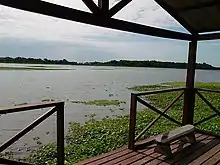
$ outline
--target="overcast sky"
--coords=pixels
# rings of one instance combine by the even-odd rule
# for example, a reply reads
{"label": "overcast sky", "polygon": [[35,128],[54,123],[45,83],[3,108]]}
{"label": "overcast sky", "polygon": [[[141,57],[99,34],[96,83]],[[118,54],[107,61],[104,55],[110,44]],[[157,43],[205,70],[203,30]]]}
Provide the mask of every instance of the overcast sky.
{"label": "overcast sky", "polygon": [[[14,57],[18,56],[39,58],[60,59],[66,59],[70,61],[101,61],[126,59],[131,60],[153,60],[186,62],[187,60],[188,43],[184,41],[169,40],[130,33],[121,32],[68,21],[49,17],[0,6],[0,57],[9,56]],[[165,12],[152,0],[134,0],[114,17],[120,19],[139,23],[183,32],[187,32],[173,19]],[[219,42],[210,41],[205,43],[203,42],[199,43],[198,58],[198,62],[206,62],[220,67],[220,49]],[[81,0],[46,0],[49,2],[56,3],[62,5],[86,11],[89,11]],[[111,6],[118,2],[111,0]]]}

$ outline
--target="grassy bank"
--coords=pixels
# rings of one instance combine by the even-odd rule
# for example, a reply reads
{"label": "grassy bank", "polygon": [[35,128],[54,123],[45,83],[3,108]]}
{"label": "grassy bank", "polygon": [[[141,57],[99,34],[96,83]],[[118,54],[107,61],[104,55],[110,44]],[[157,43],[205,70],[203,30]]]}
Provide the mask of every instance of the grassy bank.
{"label": "grassy bank", "polygon": [[[128,143],[129,119],[129,114],[124,116],[120,117],[112,119],[113,118],[104,118],[100,121],[97,121],[92,118],[83,125],[78,123],[73,122],[69,124],[69,129],[66,138],[65,154],[66,164],[72,164],[79,161],[87,158],[96,156],[101,154],[115,149],[125,145]],[[43,146],[33,152],[27,159],[29,161],[39,165],[46,164],[55,164],[56,160],[56,149],[55,144],[49,144],[44,146]],[[143,130],[149,122],[153,120],[157,115],[157,114],[148,109],[139,110],[137,114],[137,125],[136,123],[137,130],[136,135]],[[146,99],[150,101],[153,104],[160,108],[166,107],[180,92],[173,92],[175,93],[170,93],[148,96]],[[177,126],[176,125],[162,117],[144,136],[147,137],[151,135],[155,135],[160,133],[165,132]],[[196,96],[195,113],[195,120],[198,121],[214,113],[210,110],[208,106],[197,97]],[[162,89],[170,87],[179,87],[184,86],[184,83],[165,83],[167,84],[162,84],[150,86],[138,86],[130,88],[130,90],[135,91],[145,91],[157,89]],[[182,98],[166,113],[170,116],[174,118],[179,121],[181,121],[183,102]],[[219,117],[217,117],[199,126],[199,128],[220,133],[220,122]],[[204,96],[217,108],[220,108],[220,94],[211,93],[203,92]],[[196,86],[199,87],[212,89],[216,89],[220,90],[220,83],[197,83]]]}

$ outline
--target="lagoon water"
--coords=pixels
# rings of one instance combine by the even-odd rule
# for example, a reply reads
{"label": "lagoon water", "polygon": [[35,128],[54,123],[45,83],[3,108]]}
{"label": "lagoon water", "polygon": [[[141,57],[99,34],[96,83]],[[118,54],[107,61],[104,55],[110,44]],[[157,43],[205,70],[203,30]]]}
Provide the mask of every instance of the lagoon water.
{"label": "lagoon water", "polygon": [[[121,115],[129,113],[129,101],[131,91],[127,88],[137,85],[156,84],[164,82],[181,81],[185,81],[186,70],[180,69],[143,68],[116,67],[90,66],[53,66],[49,65],[50,67],[71,68],[71,70],[12,70],[0,71],[0,107],[9,107],[20,104],[27,103],[38,103],[43,101],[41,100],[61,100],[65,101],[65,132],[67,132],[68,123],[73,121],[82,123],[89,119],[88,115],[96,113],[96,119],[100,119],[105,116],[113,117],[117,115]],[[30,123],[46,111],[46,110],[34,110],[30,112],[15,113],[13,114],[0,116],[0,144]],[[53,115],[39,126],[17,142],[13,147],[18,147],[37,146],[36,141],[32,139],[35,136],[40,137],[40,141],[44,143],[49,142],[56,141],[56,115]],[[99,100],[101,99],[107,99],[124,101],[127,103],[120,106],[125,110],[119,110],[119,107],[114,106],[108,107],[101,107],[75,104],[70,101],[77,101]],[[220,71],[198,70],[196,72],[196,81],[212,82],[216,82],[220,81]],[[0,66],[32,67],[42,65],[36,65],[0,64]]]}

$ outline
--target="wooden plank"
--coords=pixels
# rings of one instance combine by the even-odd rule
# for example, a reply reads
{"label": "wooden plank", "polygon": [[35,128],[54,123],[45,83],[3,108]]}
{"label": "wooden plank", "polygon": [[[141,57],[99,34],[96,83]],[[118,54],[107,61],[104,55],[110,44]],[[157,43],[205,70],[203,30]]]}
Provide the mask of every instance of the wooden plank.
{"label": "wooden plank", "polygon": [[103,158],[93,162],[89,163],[91,165],[97,165],[105,163],[115,159],[117,159],[121,157],[130,153],[135,152],[129,149],[126,150],[125,150],[116,154],[111,155],[107,157]]}
{"label": "wooden plank", "polygon": [[130,164],[139,160],[147,156],[145,155],[140,153],[136,155],[125,160],[121,162],[117,163],[117,165],[128,164]]}
{"label": "wooden plank", "polygon": [[48,102],[33,104],[29,104],[25,105],[17,106],[6,108],[0,109],[0,114],[7,114],[11,113],[20,112],[31,110],[39,109],[43,108],[52,107],[56,106],[60,104],[63,104],[63,102],[59,102],[55,101],[53,102]]}
{"label": "wooden plank", "polygon": [[107,153],[102,154],[96,157],[90,158],[83,161],[77,163],[77,165],[82,165],[94,162],[95,161],[99,160],[103,158],[105,158],[112,155],[117,154],[126,150],[128,150],[127,146],[125,147],[123,147]]}
{"label": "wooden plank", "polygon": [[218,138],[220,138],[220,135],[216,133],[208,131],[197,129],[196,130],[197,133],[208,135],[211,136]]}
{"label": "wooden plank", "polygon": [[169,143],[171,141],[175,140],[179,138],[195,131],[195,129],[193,125],[184,125],[186,126],[179,127],[166,133],[164,133],[156,137],[156,142],[163,143]]}
{"label": "wooden plank", "polygon": [[21,0],[17,1],[13,0],[0,0],[0,4],[3,5],[23,10],[41,14],[67,20],[79,22],[96,26],[104,27],[124,31],[140,34],[160,37],[174,39],[184,40],[188,40],[188,41],[192,40],[192,36],[189,34],[179,32],[175,32],[170,30],[161,29],[139,24],[129,22],[111,18],[105,18],[105,19],[98,17],[93,14],[86,12],[66,7],[54,4],[47,2],[36,0]]}
{"label": "wooden plank", "polygon": [[[186,143],[182,143],[178,141],[178,144],[177,142],[173,143],[172,142],[171,148],[173,154],[174,152],[174,155],[180,152],[185,148],[190,146],[192,144]],[[165,161],[166,160],[166,156],[162,154],[158,157],[156,157],[149,162],[147,163],[150,164],[157,164],[170,165],[170,163]],[[202,140],[205,140],[203,139],[208,137],[206,136],[204,136],[200,134],[195,134],[196,137],[198,142]]]}
{"label": "wooden plank", "polygon": [[[176,153],[175,153],[173,158],[169,160],[169,159],[164,162],[163,162],[159,165],[167,165],[167,163],[172,164],[176,163],[175,164],[179,161],[183,159],[191,154],[195,153],[196,152],[203,147],[208,143],[212,141],[213,139],[213,137],[209,137],[209,136],[204,135],[197,139],[197,144],[193,145],[191,145]],[[199,138],[201,140],[198,140]],[[198,143],[201,142],[203,143]]]}
{"label": "wooden plank", "polygon": [[215,139],[211,141],[207,144],[206,144],[201,148],[192,154],[188,155],[188,156],[181,160],[177,163],[175,164],[180,165],[181,165],[185,163],[188,164],[194,160],[198,158],[202,155],[210,150],[215,146],[219,144],[219,140]]}
{"label": "wooden plank", "polygon": [[113,165],[114,163],[114,165],[119,163],[120,161],[120,163],[127,159],[128,159],[134,156],[139,155],[139,153],[134,151],[135,152],[132,152],[117,158],[109,161],[103,164],[108,165]]}
{"label": "wooden plank", "polygon": [[217,153],[207,161],[204,163],[202,164],[205,165],[213,165],[220,162],[220,152]]}
{"label": "wooden plank", "polygon": [[191,165],[195,165],[202,164],[203,163],[218,152],[219,152],[220,148],[220,144],[219,144],[215,146],[210,150],[202,155],[201,156],[190,163],[188,164]]}
{"label": "wooden plank", "polygon": [[[151,149],[148,149],[150,150],[144,152],[143,155],[144,153],[145,157],[135,162],[131,163],[133,165],[139,165],[147,163],[151,161],[152,163],[154,160],[155,164],[157,162],[159,162],[155,160],[158,159],[160,163],[163,162],[164,158],[165,158],[164,155],[157,153],[154,152],[154,148]],[[174,141],[176,142],[172,142],[171,145],[171,150],[174,152],[176,152],[177,148],[178,149],[180,142],[178,141]],[[204,138],[204,136],[202,134],[200,134],[196,133],[195,135],[199,142],[202,139],[200,138]],[[205,138],[206,137],[208,136],[205,136]]]}

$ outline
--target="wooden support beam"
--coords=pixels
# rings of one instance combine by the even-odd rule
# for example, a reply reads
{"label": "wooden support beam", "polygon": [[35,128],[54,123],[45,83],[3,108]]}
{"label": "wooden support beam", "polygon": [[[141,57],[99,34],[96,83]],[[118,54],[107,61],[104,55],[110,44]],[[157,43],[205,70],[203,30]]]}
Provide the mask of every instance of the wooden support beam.
{"label": "wooden support beam", "polygon": [[64,165],[65,160],[64,149],[65,144],[64,139],[64,103],[65,102],[61,103],[56,107],[57,109],[57,153],[58,157],[57,160],[57,165]]}
{"label": "wooden support beam", "polygon": [[187,68],[186,87],[184,95],[184,100],[183,117],[183,123],[184,125],[189,124],[193,124],[194,113],[195,95],[194,83],[195,79],[195,71],[196,61],[197,45],[197,41],[195,40],[189,43],[188,65]]}
{"label": "wooden support beam", "polygon": [[122,0],[119,2],[109,10],[109,16],[112,17],[113,16],[121,10],[133,0]]}
{"label": "wooden support beam", "polygon": [[137,96],[137,101],[150,109],[159,114],[163,117],[164,117],[169,120],[179,125],[183,125],[183,124],[176,120],[164,113],[163,112],[152,105],[148,103],[144,100],[138,97]]}
{"label": "wooden support beam", "polygon": [[163,29],[157,28],[129,22],[115,19],[111,18],[102,18],[98,17],[93,14],[86,12],[66,7],[38,0],[21,0],[17,1],[13,0],[0,0],[0,4],[10,7],[41,14],[54,17],[78,22],[97,26],[119,30],[129,32],[140,34],[160,37],[173,39],[184,40],[192,40],[192,35]]}
{"label": "wooden support beam", "polygon": [[206,1],[208,2],[205,1],[203,2],[199,2],[201,3],[197,4],[194,6],[187,7],[178,9],[178,10],[182,12],[182,11],[195,10],[204,8],[209,7],[215,6],[216,5],[220,5],[220,2],[218,1]]}
{"label": "wooden support beam", "polygon": [[194,35],[198,35],[197,31],[187,22],[179,15],[178,11],[177,11],[170,6],[163,0],[154,0],[164,9],[174,18],[187,30],[192,34]]}
{"label": "wooden support beam", "polygon": [[98,14],[100,11],[99,7],[95,4],[93,0],[82,0],[85,4],[90,10],[93,14]]}
{"label": "wooden support beam", "polygon": [[[141,138],[145,133],[147,131],[162,117],[162,115],[158,115],[154,120],[150,122],[144,130],[135,138],[135,142]],[[184,92],[183,92],[173,100],[173,101],[161,112],[165,114],[179,99],[183,96]]]}
{"label": "wooden support beam", "polygon": [[213,40],[220,39],[220,33],[213,33],[211,34],[202,34],[198,36],[198,40],[202,41],[203,40]]}
{"label": "wooden support beam", "polygon": [[135,146],[135,131],[136,121],[137,105],[137,96],[135,94],[131,93],[130,109],[130,116],[129,131],[129,135],[128,148],[134,150]]}
{"label": "wooden support beam", "polygon": [[98,5],[101,10],[103,13],[107,13],[109,10],[109,0],[98,0]]}

